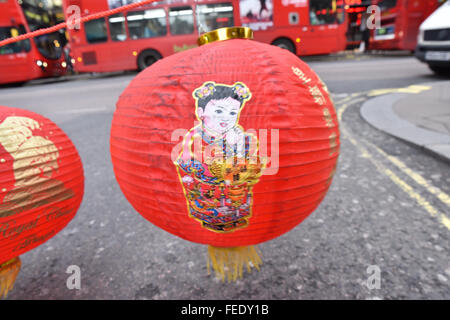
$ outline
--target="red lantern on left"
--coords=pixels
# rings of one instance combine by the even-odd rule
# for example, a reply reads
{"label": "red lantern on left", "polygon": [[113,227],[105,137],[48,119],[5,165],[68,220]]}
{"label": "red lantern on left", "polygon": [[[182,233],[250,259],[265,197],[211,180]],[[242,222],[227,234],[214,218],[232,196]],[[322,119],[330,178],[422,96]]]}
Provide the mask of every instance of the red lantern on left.
{"label": "red lantern on left", "polygon": [[42,244],[54,236],[66,226],[73,218],[81,203],[84,190],[84,179],[82,163],[76,148],[66,134],[53,122],[35,113],[19,109],[0,106],[0,298],[5,296],[12,288],[21,266],[20,255]]}

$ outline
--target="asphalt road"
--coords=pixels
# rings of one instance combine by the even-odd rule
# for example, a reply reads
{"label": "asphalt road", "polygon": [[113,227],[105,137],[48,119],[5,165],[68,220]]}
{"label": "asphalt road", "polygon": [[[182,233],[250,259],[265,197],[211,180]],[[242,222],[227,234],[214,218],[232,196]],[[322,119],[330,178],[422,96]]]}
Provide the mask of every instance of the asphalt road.
{"label": "asphalt road", "polygon": [[[450,230],[424,209],[423,202],[417,200],[417,195],[448,216],[449,209],[425,187],[416,183],[391,161],[393,156],[399,159],[411,170],[445,193],[450,194],[450,165],[370,127],[359,117],[359,106],[369,98],[367,92],[374,89],[405,87],[414,84],[440,80],[412,57],[378,58],[374,59],[314,62],[310,64],[328,85],[342,117],[341,153],[337,172],[329,193],[318,209],[305,221],[290,232],[274,240],[261,244],[264,264],[260,272],[252,272],[234,284],[224,284],[206,272],[206,247],[185,241],[163,231],[144,220],[126,201],[115,180],[109,154],[109,133],[116,100],[135,74],[106,77],[84,78],[74,81],[32,84],[18,88],[0,88],[0,105],[29,109],[52,119],[66,132],[76,145],[83,161],[86,179],[85,196],[78,214],[65,230],[40,247],[22,256],[23,268],[8,299],[287,299],[450,299]],[[81,290],[69,290],[65,284],[69,275],[65,270],[71,265],[78,265],[81,271]],[[380,271],[379,289],[367,286],[374,269]],[[398,183],[399,178],[410,188]]]}

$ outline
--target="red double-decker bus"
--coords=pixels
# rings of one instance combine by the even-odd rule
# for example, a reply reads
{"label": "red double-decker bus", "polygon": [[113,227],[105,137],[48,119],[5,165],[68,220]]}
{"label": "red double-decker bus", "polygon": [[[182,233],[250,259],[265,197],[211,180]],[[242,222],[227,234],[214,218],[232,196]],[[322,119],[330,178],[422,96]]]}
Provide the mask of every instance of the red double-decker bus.
{"label": "red double-decker bus", "polygon": [[[144,69],[160,58],[197,46],[197,39],[200,34],[222,27],[239,26],[247,26],[253,29],[255,40],[279,46],[300,55],[326,54],[344,50],[346,45],[346,34],[345,12],[343,6],[338,4],[339,0],[169,0],[148,5],[126,12],[86,22],[78,28],[69,29],[71,54],[75,61],[75,70],[82,72],[101,72],[125,70]],[[65,13],[69,7],[75,5],[84,16],[127,4],[138,0],[64,0]],[[71,16],[65,17],[72,20]]]}
{"label": "red double-decker bus", "polygon": [[[26,40],[0,47],[0,84],[11,83],[19,83],[38,78],[63,75],[66,71],[67,64],[63,54],[64,38],[64,34],[54,33],[53,34],[40,36],[32,40]],[[42,28],[50,26],[58,22],[58,19],[65,18],[60,15],[58,16],[53,13],[53,4],[49,1],[27,0],[0,0],[0,40],[2,40]]]}
{"label": "red double-decker bus", "polygon": [[370,42],[370,49],[385,50],[407,50],[414,51],[416,47],[419,29],[420,24],[435,10],[446,0],[373,0],[374,4],[380,8],[381,14],[381,27],[373,30]]}

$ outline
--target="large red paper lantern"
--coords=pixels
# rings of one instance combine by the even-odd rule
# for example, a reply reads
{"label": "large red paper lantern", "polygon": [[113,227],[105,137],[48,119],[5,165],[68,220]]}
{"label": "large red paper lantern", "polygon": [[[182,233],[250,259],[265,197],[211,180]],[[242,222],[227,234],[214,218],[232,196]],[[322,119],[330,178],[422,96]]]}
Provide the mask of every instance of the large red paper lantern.
{"label": "large red paper lantern", "polygon": [[249,255],[254,257],[253,265],[260,264],[253,245],[275,238],[295,227],[317,208],[329,188],[336,165],[340,147],[338,123],[334,107],[325,85],[313,71],[295,55],[283,49],[251,40],[251,30],[247,28],[223,28],[204,35],[199,39],[200,47],[173,55],[159,61],[139,74],[129,85],[119,99],[111,128],[111,153],[116,177],[125,196],[138,212],[155,225],[186,240],[210,245],[210,257],[214,267],[222,276],[226,273],[233,278],[242,272],[242,265],[249,264]]}
{"label": "large red paper lantern", "polygon": [[67,135],[55,124],[49,120],[35,113],[19,109],[0,106],[0,297],[5,296],[12,288],[21,264],[18,256],[42,244],[54,236],[71,221],[79,207],[82,200],[84,187],[84,178],[82,164],[77,151]]}

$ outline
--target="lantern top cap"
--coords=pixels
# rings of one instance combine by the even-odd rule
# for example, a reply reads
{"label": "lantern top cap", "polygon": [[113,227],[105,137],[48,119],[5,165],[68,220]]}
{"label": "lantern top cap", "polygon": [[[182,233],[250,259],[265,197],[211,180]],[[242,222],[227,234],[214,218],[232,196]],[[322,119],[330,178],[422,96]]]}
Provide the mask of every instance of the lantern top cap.
{"label": "lantern top cap", "polygon": [[200,36],[197,41],[199,46],[217,41],[222,41],[232,39],[253,39],[253,32],[251,28],[245,27],[228,27],[226,28],[221,28],[205,33]]}

